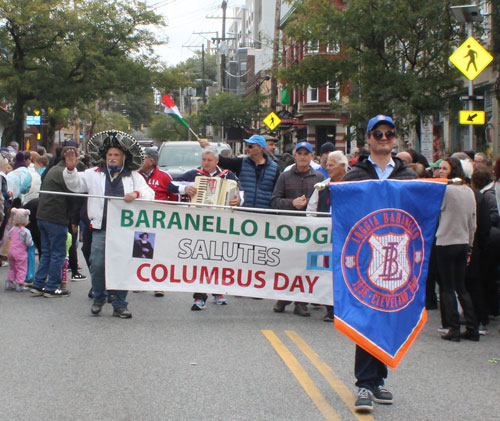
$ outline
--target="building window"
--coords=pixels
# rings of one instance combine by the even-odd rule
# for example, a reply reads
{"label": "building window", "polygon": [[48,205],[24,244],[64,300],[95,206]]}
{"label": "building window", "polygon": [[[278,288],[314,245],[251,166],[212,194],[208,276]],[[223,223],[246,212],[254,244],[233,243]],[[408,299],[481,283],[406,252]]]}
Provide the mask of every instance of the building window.
{"label": "building window", "polygon": [[306,100],[307,103],[313,103],[318,102],[319,93],[319,89],[318,88],[314,88],[309,86],[307,89],[307,93]]}
{"label": "building window", "polygon": [[328,43],[326,47],[326,52],[329,53],[335,53],[335,54],[340,52],[340,48],[338,43],[332,41]]}
{"label": "building window", "polygon": [[319,51],[319,42],[316,40],[311,40],[313,41],[308,41],[307,46],[307,53],[310,54],[317,54]]}
{"label": "building window", "polygon": [[340,93],[339,84],[334,82],[327,84],[327,102],[338,101],[340,100]]}

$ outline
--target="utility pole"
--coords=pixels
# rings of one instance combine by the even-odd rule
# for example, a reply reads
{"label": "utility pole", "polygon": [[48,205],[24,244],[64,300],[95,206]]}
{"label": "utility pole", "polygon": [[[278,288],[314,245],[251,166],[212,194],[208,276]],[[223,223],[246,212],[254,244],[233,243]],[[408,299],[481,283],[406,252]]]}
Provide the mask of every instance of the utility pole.
{"label": "utility pole", "polygon": [[206,104],[207,102],[206,93],[206,89],[205,70],[205,51],[204,44],[202,44],[202,98],[203,104]]}
{"label": "utility pole", "polygon": [[[225,87],[225,69],[226,61],[225,52],[221,47],[221,66],[220,64],[221,72],[221,91],[224,91]],[[222,41],[224,45],[220,46],[224,48],[225,48],[225,29],[226,17],[227,1],[223,0],[222,5],[223,16],[222,25]]]}
{"label": "utility pole", "polygon": [[271,90],[271,98],[270,102],[272,112],[276,112],[277,102],[278,88],[276,76],[278,71],[279,61],[279,44],[280,24],[281,4],[281,0],[276,0],[275,17],[274,29],[273,52],[272,67]]}
{"label": "utility pole", "polygon": [[[205,48],[204,44],[201,44],[202,51],[201,58],[202,58],[201,63],[201,70],[202,98],[203,104],[207,104],[206,89],[205,67]],[[202,132],[203,137],[206,136],[206,127],[204,126],[203,125]],[[198,48],[200,47],[198,46],[184,46],[182,47]],[[190,110],[190,116],[191,114],[191,108]],[[195,81],[199,81],[198,79]],[[189,133],[190,137],[191,133]]]}

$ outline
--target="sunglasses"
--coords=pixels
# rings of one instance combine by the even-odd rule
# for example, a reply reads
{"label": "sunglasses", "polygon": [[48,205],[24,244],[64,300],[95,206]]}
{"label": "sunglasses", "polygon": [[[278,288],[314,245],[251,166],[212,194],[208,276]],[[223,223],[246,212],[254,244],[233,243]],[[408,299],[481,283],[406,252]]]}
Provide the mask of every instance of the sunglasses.
{"label": "sunglasses", "polygon": [[245,147],[250,148],[248,149],[252,149],[255,145],[256,144],[245,143]]}
{"label": "sunglasses", "polygon": [[394,139],[396,135],[394,131],[388,131],[384,132],[377,130],[372,132],[372,136],[377,140],[381,140],[384,136],[384,134],[388,141]]}

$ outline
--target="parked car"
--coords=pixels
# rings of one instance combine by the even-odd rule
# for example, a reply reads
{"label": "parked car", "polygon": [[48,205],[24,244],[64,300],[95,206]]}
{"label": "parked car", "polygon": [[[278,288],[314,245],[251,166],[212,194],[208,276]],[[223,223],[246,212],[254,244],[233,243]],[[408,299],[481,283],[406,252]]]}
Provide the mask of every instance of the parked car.
{"label": "parked car", "polygon": [[[163,142],[160,148],[158,165],[161,169],[167,171],[174,179],[187,171],[200,166],[202,149],[197,141],[169,141],[167,142]],[[210,145],[215,146],[219,153],[224,150],[231,150],[229,145],[225,143],[212,143],[211,141]]]}

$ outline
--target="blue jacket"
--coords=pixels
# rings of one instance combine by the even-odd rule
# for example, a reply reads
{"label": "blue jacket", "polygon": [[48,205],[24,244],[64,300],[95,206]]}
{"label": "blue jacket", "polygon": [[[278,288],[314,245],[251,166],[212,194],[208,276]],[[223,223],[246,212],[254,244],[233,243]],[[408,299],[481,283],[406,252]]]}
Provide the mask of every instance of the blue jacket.
{"label": "blue jacket", "polygon": [[239,176],[241,187],[244,192],[244,207],[263,208],[271,208],[271,198],[278,172],[278,165],[270,159],[266,154],[266,161],[264,164],[257,166],[254,161],[247,157],[243,158],[241,170]]}

